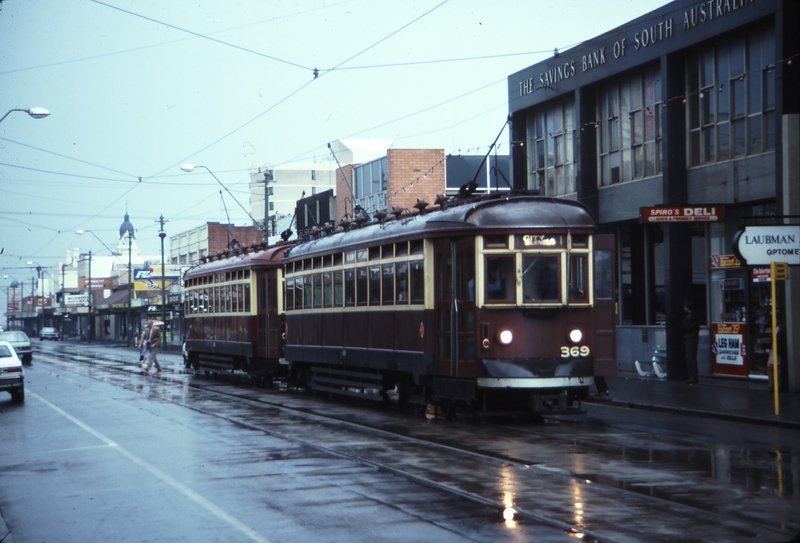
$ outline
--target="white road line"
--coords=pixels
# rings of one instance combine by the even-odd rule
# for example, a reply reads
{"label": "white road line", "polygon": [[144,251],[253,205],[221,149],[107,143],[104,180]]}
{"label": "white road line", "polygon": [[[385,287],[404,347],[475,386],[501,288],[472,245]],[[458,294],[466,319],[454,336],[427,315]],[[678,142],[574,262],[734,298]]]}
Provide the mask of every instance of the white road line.
{"label": "white road line", "polygon": [[91,427],[35,393],[28,390],[27,393],[40,401],[109,446],[114,448],[134,463],[142,467],[208,511],[245,535],[253,541],[260,543],[271,543],[243,523],[200,495],[179,482],[165,473],[159,470]]}

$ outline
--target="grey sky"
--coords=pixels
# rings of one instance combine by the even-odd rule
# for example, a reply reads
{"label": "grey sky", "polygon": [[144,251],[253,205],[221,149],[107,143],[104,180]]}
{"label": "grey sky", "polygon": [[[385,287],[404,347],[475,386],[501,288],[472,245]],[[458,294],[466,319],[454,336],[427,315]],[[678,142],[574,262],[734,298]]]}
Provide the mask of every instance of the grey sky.
{"label": "grey sky", "polygon": [[[34,271],[23,269],[28,259],[49,267],[63,260],[69,247],[108,253],[94,237],[75,235],[77,229],[93,230],[112,249],[127,206],[143,255],[157,255],[160,249],[156,220],[162,213],[168,221],[167,233],[177,233],[210,221],[226,221],[218,184],[202,170],[187,175],[178,168],[185,162],[206,165],[242,203],[248,202],[248,169],[269,164],[326,159],[328,142],[347,137],[394,139],[399,147],[443,147],[446,153],[485,153],[503,125],[507,111],[507,76],[570,46],[593,37],[667,3],[663,0],[496,0],[403,1],[389,0],[206,1],[60,0],[6,0],[0,4],[0,117],[11,108],[45,107],[52,114],[37,121],[20,112],[11,113],[0,125],[0,273],[27,280]],[[225,193],[225,203],[234,223],[245,224],[246,216]],[[507,152],[508,135],[502,135],[500,152]]]}

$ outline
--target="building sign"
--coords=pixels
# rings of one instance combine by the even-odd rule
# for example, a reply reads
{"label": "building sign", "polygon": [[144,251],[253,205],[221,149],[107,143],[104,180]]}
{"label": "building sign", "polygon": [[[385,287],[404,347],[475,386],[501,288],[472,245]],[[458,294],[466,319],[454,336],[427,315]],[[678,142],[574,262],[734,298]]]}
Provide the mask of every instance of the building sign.
{"label": "building sign", "polygon": [[[747,9],[757,2],[753,0],[700,1],[692,7],[660,16],[661,21],[653,18],[639,25],[629,25],[624,30],[606,38],[604,43],[599,41],[591,48],[582,48],[562,54],[556,53],[538,73],[523,72],[516,77],[516,85],[512,86],[509,80],[509,89],[522,97],[552,86],[580,75],[589,73],[611,64],[625,61],[632,53],[641,55],[645,51],[652,50],[655,45],[665,43],[685,44],[692,41],[688,35],[696,28],[710,24],[716,21],[725,21],[731,18],[733,14],[740,13],[742,17],[753,16],[752,9]],[[693,39],[703,39],[699,35]]]}
{"label": "building sign", "polygon": [[712,254],[709,258],[709,269],[717,269],[736,268],[741,267],[741,263],[735,255],[724,255]]}
{"label": "building sign", "polygon": [[167,265],[163,268],[159,265],[149,267],[149,278],[159,278],[163,277],[170,278],[180,278],[184,269],[189,267],[185,266],[175,265]]}
{"label": "building sign", "polygon": [[752,279],[754,283],[761,282],[771,282],[771,269],[768,267],[757,267],[752,269]]}
{"label": "building sign", "polygon": [[70,306],[88,306],[89,302],[89,297],[88,293],[86,294],[65,294],[64,299],[65,305]]}
{"label": "building sign", "polygon": [[749,226],[735,234],[733,241],[734,250],[741,259],[751,266],[762,266],[769,265],[772,261],[785,262],[790,265],[800,265],[800,225],[782,225],[778,226]]}
{"label": "building sign", "polygon": [[[91,282],[91,290],[112,289],[112,282],[109,278],[97,277],[92,277]],[[89,283],[88,277],[80,277],[80,281],[79,290],[86,290]]]}
{"label": "building sign", "polygon": [[7,310],[10,311],[18,311],[19,309],[19,302],[17,301],[9,301],[7,305]]}
{"label": "building sign", "polygon": [[134,282],[134,291],[138,292],[141,291],[145,291],[162,290],[162,283],[165,290],[170,290],[170,281],[163,281],[159,279],[148,279],[146,280],[138,280]]}
{"label": "building sign", "polygon": [[712,368],[714,374],[747,375],[745,342],[746,334],[746,323],[711,323],[711,332]]}
{"label": "building sign", "polygon": [[682,207],[671,207],[659,206],[657,207],[647,207],[641,208],[641,222],[646,223],[679,222],[724,222],[724,207],[720,206]]}

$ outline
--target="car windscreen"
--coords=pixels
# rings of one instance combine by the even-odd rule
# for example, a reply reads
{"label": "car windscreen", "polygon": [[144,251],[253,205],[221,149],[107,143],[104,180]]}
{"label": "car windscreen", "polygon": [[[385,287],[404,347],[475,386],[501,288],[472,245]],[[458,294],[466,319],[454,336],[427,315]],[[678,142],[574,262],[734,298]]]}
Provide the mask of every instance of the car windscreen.
{"label": "car windscreen", "polygon": [[21,342],[27,339],[23,333],[19,332],[15,332],[4,332],[0,333],[0,340],[4,341],[13,342]]}

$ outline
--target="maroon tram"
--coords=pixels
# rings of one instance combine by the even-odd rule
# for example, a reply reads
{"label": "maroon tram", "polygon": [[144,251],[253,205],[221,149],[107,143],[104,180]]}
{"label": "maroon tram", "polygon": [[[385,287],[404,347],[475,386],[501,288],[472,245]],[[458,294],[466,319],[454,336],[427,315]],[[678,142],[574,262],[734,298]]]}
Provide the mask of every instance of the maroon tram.
{"label": "maroon tram", "polygon": [[315,390],[381,400],[395,390],[401,402],[421,405],[466,406],[475,411],[522,410],[536,413],[566,410],[588,394],[596,367],[603,366],[604,374],[614,370],[613,244],[597,235],[588,210],[577,202],[524,194],[502,193],[449,205],[443,197],[438,208],[426,213],[424,201],[414,215],[397,211],[395,218],[357,227],[295,244],[282,255],[285,275],[286,353],[291,378]]}
{"label": "maroon tram", "polygon": [[260,383],[281,375],[280,361],[283,347],[284,314],[281,302],[283,276],[282,257],[288,245],[283,244],[271,247],[261,246],[236,250],[206,258],[204,262],[187,270],[184,275],[185,291],[185,331],[184,353],[186,366],[207,370],[240,370],[248,373]]}

